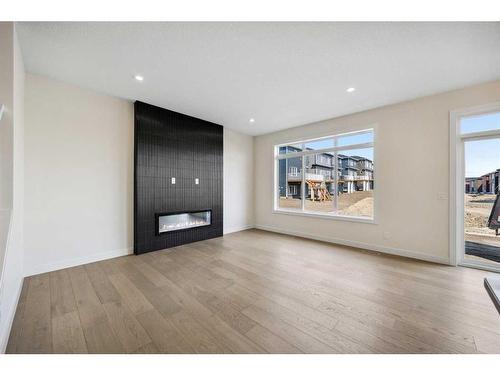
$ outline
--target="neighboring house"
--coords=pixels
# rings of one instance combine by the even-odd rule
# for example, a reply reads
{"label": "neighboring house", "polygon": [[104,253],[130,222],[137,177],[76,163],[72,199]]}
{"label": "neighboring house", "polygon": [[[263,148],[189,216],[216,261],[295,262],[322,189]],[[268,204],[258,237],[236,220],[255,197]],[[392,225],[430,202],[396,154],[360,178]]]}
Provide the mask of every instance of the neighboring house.
{"label": "neighboring house", "polygon": [[490,194],[497,194],[499,190],[500,178],[500,169],[486,174],[479,177],[469,177],[465,179],[465,192],[471,194],[483,193]]}
{"label": "neighboring house", "polygon": [[[356,156],[349,156],[338,154],[338,171],[337,169],[339,188],[339,192],[350,193],[357,191],[364,191],[373,190],[374,186],[373,175],[373,161],[364,157]],[[320,153],[312,155],[305,156],[305,180],[320,183],[324,183],[329,192],[333,194],[335,190],[334,183],[334,159],[333,154],[327,153]],[[302,162],[301,158],[290,158],[279,160],[279,193],[281,197],[294,198],[301,198],[302,166]],[[302,149],[293,146],[284,146],[279,149],[279,154],[298,152]],[[306,186],[305,196],[309,196],[310,192],[308,186]]]}
{"label": "neighboring house", "polygon": [[476,178],[466,178],[465,181],[465,192],[468,194],[477,192],[474,189],[474,180],[475,182]]}
{"label": "neighboring house", "polygon": [[363,190],[361,191],[373,190],[374,185],[373,174],[373,161],[364,157],[352,157],[357,159],[357,171],[358,169],[356,184],[356,190]]}
{"label": "neighboring house", "polygon": [[343,155],[339,153],[338,158],[338,162],[341,167],[341,174],[339,180],[339,189],[341,192],[350,193],[356,191],[357,184],[356,183],[356,178],[358,174],[357,157]]}
{"label": "neighboring house", "polygon": [[[279,160],[279,195],[282,197],[286,197],[301,198],[301,180],[302,162],[301,158],[290,158]],[[279,154],[285,154],[302,151],[301,149],[291,146],[284,146],[279,149]]]}

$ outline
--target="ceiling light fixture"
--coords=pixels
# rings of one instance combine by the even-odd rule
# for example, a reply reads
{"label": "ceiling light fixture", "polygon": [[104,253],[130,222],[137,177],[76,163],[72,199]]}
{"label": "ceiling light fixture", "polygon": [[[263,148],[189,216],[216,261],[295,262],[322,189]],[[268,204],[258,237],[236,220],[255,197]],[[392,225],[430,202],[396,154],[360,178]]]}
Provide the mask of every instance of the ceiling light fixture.
{"label": "ceiling light fixture", "polygon": [[250,123],[254,123],[255,121],[255,119],[254,118],[250,118],[249,121]]}
{"label": "ceiling light fixture", "polygon": [[144,79],[144,77],[140,75],[136,75],[134,76],[135,80],[142,82]]}
{"label": "ceiling light fixture", "polygon": [[353,87],[351,87],[346,90],[348,93],[351,93],[355,91],[355,88]]}

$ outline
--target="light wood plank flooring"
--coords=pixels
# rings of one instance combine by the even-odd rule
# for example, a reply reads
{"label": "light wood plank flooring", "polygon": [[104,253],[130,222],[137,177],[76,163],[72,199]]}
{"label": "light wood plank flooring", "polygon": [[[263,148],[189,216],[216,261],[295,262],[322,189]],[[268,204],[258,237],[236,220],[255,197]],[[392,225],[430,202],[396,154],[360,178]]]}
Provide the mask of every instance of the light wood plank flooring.
{"label": "light wood plank flooring", "polygon": [[7,353],[477,353],[500,353],[500,318],[483,287],[484,271],[444,266],[257,230],[249,230],[214,239],[138,256],[128,256],[30,277],[25,280],[7,349]]}

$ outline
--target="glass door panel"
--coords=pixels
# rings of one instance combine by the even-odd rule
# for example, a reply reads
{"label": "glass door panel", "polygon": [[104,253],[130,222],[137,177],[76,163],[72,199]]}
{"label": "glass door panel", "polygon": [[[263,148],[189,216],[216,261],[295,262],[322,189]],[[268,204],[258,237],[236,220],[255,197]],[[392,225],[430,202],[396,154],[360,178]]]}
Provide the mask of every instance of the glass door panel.
{"label": "glass door panel", "polygon": [[499,183],[500,177],[500,138],[491,138],[489,139],[473,139],[464,141],[464,170],[465,174],[464,189],[464,250],[463,259],[464,263],[481,264],[500,269],[500,233],[499,229],[500,217]]}

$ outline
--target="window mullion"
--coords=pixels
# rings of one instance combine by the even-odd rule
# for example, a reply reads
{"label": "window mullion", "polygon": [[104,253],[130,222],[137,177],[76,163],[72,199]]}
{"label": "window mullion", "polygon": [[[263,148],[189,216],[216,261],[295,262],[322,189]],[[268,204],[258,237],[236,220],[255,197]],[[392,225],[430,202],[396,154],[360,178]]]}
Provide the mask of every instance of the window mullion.
{"label": "window mullion", "polygon": [[[338,208],[338,185],[339,187],[338,180],[338,152],[334,152],[334,189],[333,208],[333,212],[336,213]],[[334,138],[334,146],[337,146],[337,138]]]}
{"label": "window mullion", "polygon": [[[333,164],[334,172],[333,170],[334,175],[333,180],[333,191],[335,194],[333,197],[333,212],[337,214],[337,209],[339,205],[339,196],[338,192],[339,186],[339,161],[338,156],[337,158],[338,153],[336,150],[333,154]],[[338,146],[338,138],[336,137],[334,138],[333,139],[333,146],[336,147]]]}
{"label": "window mullion", "polygon": [[[302,158],[302,169],[301,188],[301,211],[304,211],[305,207],[305,160],[306,156],[304,155],[300,158]],[[302,148],[304,151],[305,144],[302,144]]]}

